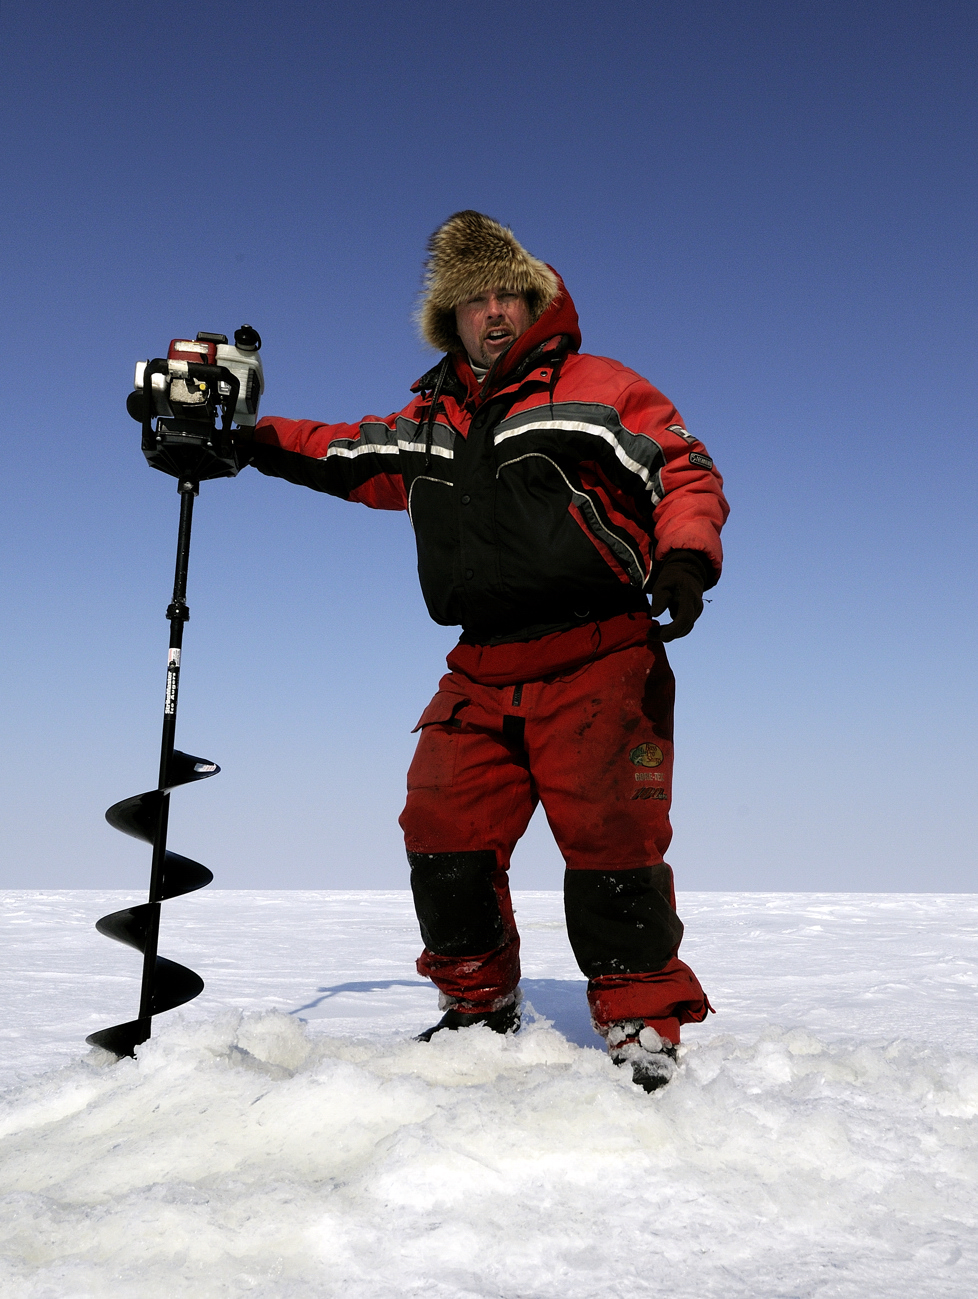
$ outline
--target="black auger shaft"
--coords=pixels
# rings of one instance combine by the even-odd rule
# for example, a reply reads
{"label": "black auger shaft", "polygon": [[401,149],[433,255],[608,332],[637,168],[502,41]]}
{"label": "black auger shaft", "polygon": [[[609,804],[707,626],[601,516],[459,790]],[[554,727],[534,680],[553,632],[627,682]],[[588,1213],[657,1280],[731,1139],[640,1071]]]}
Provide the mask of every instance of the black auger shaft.
{"label": "black auger shaft", "polygon": [[86,1040],[121,1056],[134,1054],[135,1047],[150,1038],[152,1017],[195,998],[204,986],[196,972],[158,955],[161,902],[206,886],[214,877],[205,866],[167,850],[168,818],[170,791],[179,785],[209,777],[221,770],[216,764],[175,750],[176,723],[183,630],[189,616],[186,595],[194,497],[200,488],[197,480],[179,477],[178,490],[181,500],[173,595],[166,612],[170,628],[158,788],[120,801],[108,810],[105,817],[115,828],[154,845],[148,902],[103,917],[96,926],[99,931],[144,953],[138,1019],[91,1034]]}
{"label": "black auger shaft", "polygon": [[190,618],[186,600],[193,507],[200,484],[189,479],[179,479],[180,513],[172,600],[166,612],[170,627],[159,775],[160,796],[154,844],[148,902],[154,908],[150,916],[143,966],[139,1018],[146,1021],[148,1038],[153,1007],[160,918],[160,904],[164,896],[163,888],[169,813],[169,779],[174,754],[181,655],[184,625]]}

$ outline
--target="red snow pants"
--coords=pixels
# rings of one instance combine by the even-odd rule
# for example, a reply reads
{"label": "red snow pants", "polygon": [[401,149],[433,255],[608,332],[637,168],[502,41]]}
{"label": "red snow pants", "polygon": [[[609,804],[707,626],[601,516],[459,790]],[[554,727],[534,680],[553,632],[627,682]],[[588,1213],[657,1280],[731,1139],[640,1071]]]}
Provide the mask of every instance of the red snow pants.
{"label": "red snow pants", "polygon": [[463,1010],[483,1011],[505,1003],[520,979],[519,942],[508,886],[509,857],[540,800],[566,864],[564,895],[569,940],[588,983],[588,1001],[599,1033],[618,1020],[641,1020],[678,1044],[680,1023],[702,1021],[711,1008],[692,970],[676,957],[684,928],[676,914],[672,871],[663,861],[672,833],[668,815],[671,797],[674,679],[661,645],[654,652],[643,643],[614,651],[560,675],[506,685],[484,685],[455,670],[444,677],[418,725],[421,735],[408,775],[408,799],[400,820],[412,868],[412,885],[425,947],[416,967]]}

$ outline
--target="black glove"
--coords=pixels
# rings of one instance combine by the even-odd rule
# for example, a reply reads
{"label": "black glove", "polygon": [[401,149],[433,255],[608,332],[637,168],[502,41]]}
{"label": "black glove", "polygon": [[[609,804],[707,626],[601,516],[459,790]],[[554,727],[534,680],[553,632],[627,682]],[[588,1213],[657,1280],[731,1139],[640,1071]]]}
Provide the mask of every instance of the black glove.
{"label": "black glove", "polygon": [[251,464],[256,452],[256,444],[254,440],[254,426],[237,426],[231,431],[236,462],[241,470]]}
{"label": "black glove", "polygon": [[706,587],[709,562],[702,553],[694,551],[676,550],[668,553],[654,582],[652,592],[651,614],[654,618],[669,610],[673,622],[663,627],[653,626],[649,636],[650,642],[658,641],[667,642],[686,636],[703,610],[703,592]]}

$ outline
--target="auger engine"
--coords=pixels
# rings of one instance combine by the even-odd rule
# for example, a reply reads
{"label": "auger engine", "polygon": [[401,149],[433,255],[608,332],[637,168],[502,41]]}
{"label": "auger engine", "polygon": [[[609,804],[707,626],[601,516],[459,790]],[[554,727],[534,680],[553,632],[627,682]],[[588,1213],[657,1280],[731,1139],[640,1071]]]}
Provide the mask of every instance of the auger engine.
{"label": "auger engine", "polygon": [[247,323],[235,331],[233,344],[222,334],[199,332],[194,340],[172,339],[166,358],[136,363],[134,389],[127,401],[128,413],[143,425],[142,450],[150,465],[172,475],[199,480],[235,476],[241,466],[236,456],[231,421],[242,427],[254,427],[264,386],[259,334]]}

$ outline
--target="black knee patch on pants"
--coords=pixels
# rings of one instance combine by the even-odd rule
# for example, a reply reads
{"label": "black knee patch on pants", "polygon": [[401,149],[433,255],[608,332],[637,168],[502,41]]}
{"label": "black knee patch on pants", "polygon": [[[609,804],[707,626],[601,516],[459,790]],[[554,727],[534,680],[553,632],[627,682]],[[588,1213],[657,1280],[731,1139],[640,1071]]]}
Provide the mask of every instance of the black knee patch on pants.
{"label": "black knee patch on pants", "polygon": [[434,954],[448,957],[480,955],[501,946],[504,935],[504,927],[493,879],[497,868],[495,851],[481,851],[428,854],[408,851],[415,907],[425,947]]}
{"label": "black knee patch on pants", "polygon": [[682,938],[683,926],[669,902],[670,879],[667,867],[651,866],[619,871],[578,870],[565,871],[564,896],[568,936],[580,969],[589,979],[604,975],[654,972],[663,968]]}

